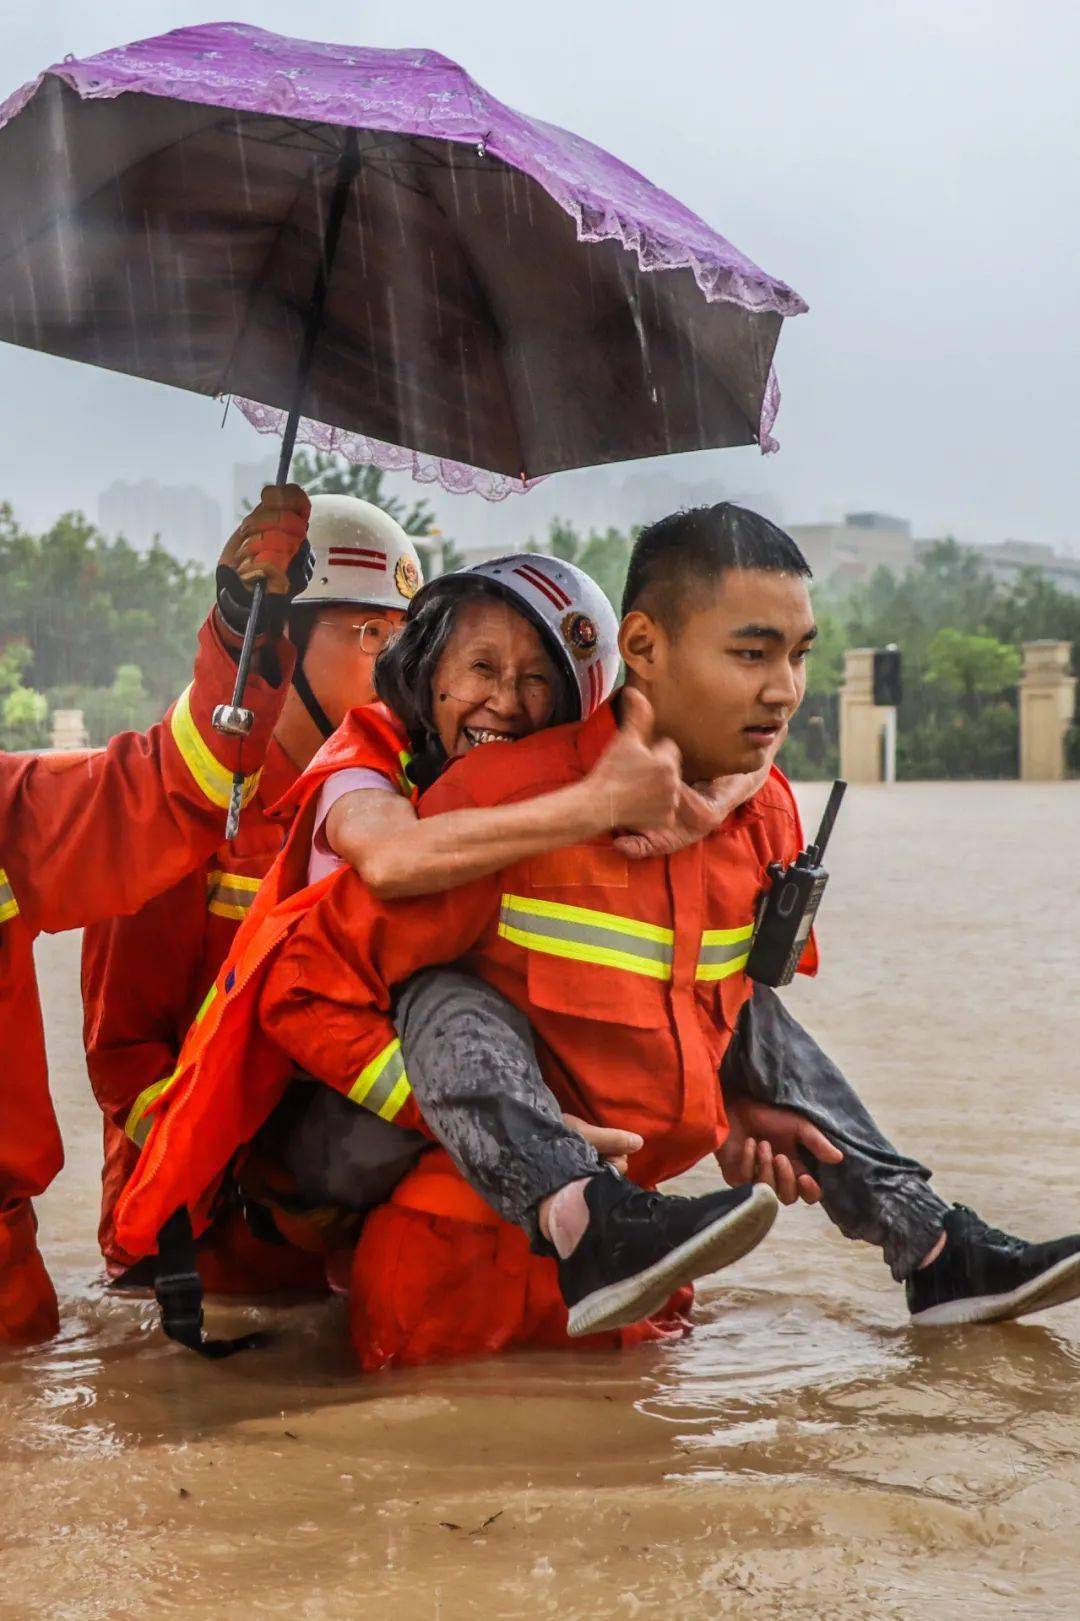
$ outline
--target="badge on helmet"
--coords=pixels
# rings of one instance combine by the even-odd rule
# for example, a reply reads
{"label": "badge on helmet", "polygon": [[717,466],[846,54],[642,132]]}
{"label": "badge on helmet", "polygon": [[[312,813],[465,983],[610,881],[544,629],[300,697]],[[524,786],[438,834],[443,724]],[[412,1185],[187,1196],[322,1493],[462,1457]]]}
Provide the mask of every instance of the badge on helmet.
{"label": "badge on helmet", "polygon": [[574,657],[580,660],[591,658],[596,648],[598,637],[598,630],[594,621],[584,612],[571,612],[564,617],[561,625],[562,633]]}
{"label": "badge on helmet", "polygon": [[398,559],[394,573],[394,583],[401,596],[410,601],[423,583],[418,567],[409,555],[401,555]]}

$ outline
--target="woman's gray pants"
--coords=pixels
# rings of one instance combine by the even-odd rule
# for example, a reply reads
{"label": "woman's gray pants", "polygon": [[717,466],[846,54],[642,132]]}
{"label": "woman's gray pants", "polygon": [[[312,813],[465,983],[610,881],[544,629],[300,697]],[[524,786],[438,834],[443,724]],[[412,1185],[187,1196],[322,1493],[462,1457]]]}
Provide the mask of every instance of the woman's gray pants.
{"label": "woman's gray pants", "polygon": [[[502,1218],[522,1227],[537,1245],[536,1210],[542,1199],[570,1181],[596,1173],[601,1162],[583,1138],[564,1124],[558,1103],[541,1076],[527,1018],[481,979],[442,967],[418,974],[398,991],[395,1019],[414,1096],[431,1130],[468,1182]],[[845,1236],[877,1245],[896,1279],[906,1278],[938,1238],[947,1206],[929,1187],[930,1170],[894,1150],[840,1071],[768,988],[755,985],[722,1068],[724,1090],[798,1110],[844,1151],[843,1162],[829,1167],[803,1155],[822,1189],[824,1211]],[[382,1200],[429,1146],[427,1137],[388,1124],[322,1084],[295,1085],[267,1129],[274,1152],[286,1162],[304,1198],[363,1210]]]}

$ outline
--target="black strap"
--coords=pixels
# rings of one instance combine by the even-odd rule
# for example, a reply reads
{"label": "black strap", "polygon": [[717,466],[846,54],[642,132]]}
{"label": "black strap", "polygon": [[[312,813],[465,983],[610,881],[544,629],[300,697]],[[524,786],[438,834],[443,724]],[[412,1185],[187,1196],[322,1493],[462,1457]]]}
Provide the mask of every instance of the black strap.
{"label": "black strap", "polygon": [[163,1330],[167,1336],[202,1356],[212,1359],[222,1359],[266,1343],[270,1336],[263,1332],[254,1332],[231,1339],[205,1339],[203,1332],[203,1290],[197,1267],[195,1242],[187,1208],[181,1207],[168,1220],[158,1234],[158,1253],[154,1284]]}
{"label": "black strap", "polygon": [[318,700],[304,671],[302,660],[298,659],[292,675],[292,684],[311,719],[325,740],[333,734],[335,729]]}

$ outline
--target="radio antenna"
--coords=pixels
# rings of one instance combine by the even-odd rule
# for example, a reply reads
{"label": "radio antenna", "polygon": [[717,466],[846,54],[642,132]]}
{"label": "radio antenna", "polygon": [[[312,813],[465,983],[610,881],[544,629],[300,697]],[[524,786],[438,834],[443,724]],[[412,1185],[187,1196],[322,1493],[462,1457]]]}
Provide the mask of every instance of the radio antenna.
{"label": "radio antenna", "polygon": [[808,851],[813,865],[819,865],[824,856],[840,806],[846,792],[847,784],[845,780],[838,779],[834,783],[814,841]]}

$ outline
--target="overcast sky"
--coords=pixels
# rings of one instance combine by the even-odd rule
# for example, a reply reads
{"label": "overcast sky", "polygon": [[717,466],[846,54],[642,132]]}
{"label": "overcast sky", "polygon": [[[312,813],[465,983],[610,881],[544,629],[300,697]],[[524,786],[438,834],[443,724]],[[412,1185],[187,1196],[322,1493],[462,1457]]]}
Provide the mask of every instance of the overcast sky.
{"label": "overcast sky", "polygon": [[[633,0],[550,0],[526,8],[498,0],[377,0],[361,3],[230,0],[221,17],[340,43],[434,48],[457,60],[504,102],[587,135],[672,191],[761,265],[800,290],[811,313],[785,324],[776,358],[783,396],[774,458],[744,448],[694,457],[693,479],[715,475],[718,490],[756,494],[788,522],[811,521],[870,506],[910,517],[917,532],[988,541],[1017,536],[1079,551],[1077,370],[1080,363],[1080,124],[1076,92],[1080,7],[1059,0],[773,0],[766,6],[718,0],[642,5]],[[268,446],[234,413],[220,430],[221,407],[198,397],[0,345],[0,492],[34,525],[73,505],[95,514],[97,493],[115,478],[200,483],[225,503],[232,462],[261,455]],[[0,24],[4,94],[69,52],[78,56],[210,18],[210,7],[162,0],[37,0]],[[455,531],[468,530],[470,496],[453,504]]]}

